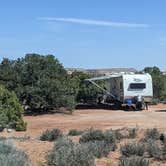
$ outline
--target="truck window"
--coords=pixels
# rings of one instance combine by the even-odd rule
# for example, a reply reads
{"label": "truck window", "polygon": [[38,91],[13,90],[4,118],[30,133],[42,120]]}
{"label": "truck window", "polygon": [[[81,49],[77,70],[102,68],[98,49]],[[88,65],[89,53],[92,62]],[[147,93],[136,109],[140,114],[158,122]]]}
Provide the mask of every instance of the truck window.
{"label": "truck window", "polygon": [[144,83],[131,83],[130,85],[130,89],[145,89],[146,88],[146,84]]}

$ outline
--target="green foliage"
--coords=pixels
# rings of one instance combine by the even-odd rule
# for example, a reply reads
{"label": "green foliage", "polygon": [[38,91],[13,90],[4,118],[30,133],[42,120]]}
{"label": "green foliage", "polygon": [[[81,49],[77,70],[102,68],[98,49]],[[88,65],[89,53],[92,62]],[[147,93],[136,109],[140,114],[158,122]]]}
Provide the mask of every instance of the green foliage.
{"label": "green foliage", "polygon": [[[114,132],[112,130],[108,130],[105,132],[104,133],[100,130],[94,129],[92,128],[83,133],[79,141],[81,143],[86,143],[90,142],[90,146],[91,145],[93,146],[92,142],[94,142],[94,147],[96,144],[96,148],[97,146],[97,142],[100,147],[100,143],[99,143],[101,140],[101,146],[107,146],[106,151],[111,151],[109,150],[113,151],[115,150],[117,146],[116,145],[116,138]],[[108,150],[107,149],[108,147]]]}
{"label": "green foliage", "polygon": [[108,155],[111,150],[111,146],[109,146],[109,144],[105,141],[91,141],[84,144],[84,147],[85,145],[88,149],[88,153],[93,155],[94,156],[98,158],[105,157]]}
{"label": "green foliage", "polygon": [[119,140],[123,139],[124,137],[122,133],[121,134],[121,129],[118,129],[113,131],[116,139]]}
{"label": "green foliage", "polygon": [[82,134],[84,132],[76,129],[71,129],[68,133],[69,136],[77,136]]}
{"label": "green foliage", "polygon": [[21,120],[17,122],[16,127],[16,131],[26,131],[27,127],[27,122],[25,122],[22,120]]}
{"label": "green foliage", "polygon": [[30,163],[26,154],[22,151],[15,148],[10,142],[4,141],[0,141],[0,165],[3,166],[30,166]]}
{"label": "green foliage", "polygon": [[14,92],[10,92],[2,86],[0,86],[0,127],[2,131],[7,125],[12,128],[16,128],[16,127],[18,124],[21,130],[22,127],[25,131],[26,129],[26,124],[23,120],[22,116],[23,110],[22,106],[21,106],[17,97]]}
{"label": "green foliage", "polygon": [[150,164],[149,160],[142,157],[134,156],[133,156],[129,158],[124,157],[120,158],[119,166],[150,166]]}
{"label": "green foliage", "polygon": [[[88,82],[85,82],[85,79],[87,79],[91,77],[93,77],[89,75],[81,72],[73,72],[72,75],[72,77],[76,80],[77,84],[77,92],[76,101],[80,103],[80,102],[87,103],[93,103],[97,102],[97,99],[100,94],[102,94],[102,91],[100,89]],[[104,86],[105,85],[103,81],[98,81],[97,83],[101,86]]]}
{"label": "green foliage", "polygon": [[154,128],[152,129],[147,129],[145,133],[145,139],[148,140],[148,139],[157,140],[160,138],[160,132],[156,129],[158,128]]}
{"label": "green foliage", "polygon": [[136,137],[137,135],[137,133],[138,129],[136,128],[123,128],[121,129],[113,130],[113,132],[115,136],[116,139],[119,140],[126,138],[132,139]]}
{"label": "green foliage", "polygon": [[54,129],[52,130],[48,130],[44,131],[40,137],[40,140],[45,141],[54,141],[58,139],[60,136],[61,138],[63,134],[62,133],[59,129]]}
{"label": "green foliage", "polygon": [[163,76],[159,68],[157,67],[146,67],[144,70],[144,72],[151,74],[153,83],[153,86],[154,98],[157,98],[164,101],[166,100],[166,80],[165,76]]}
{"label": "green foliage", "polygon": [[162,149],[162,153],[163,159],[164,160],[166,161],[166,145],[165,143]]}
{"label": "green foliage", "polygon": [[160,148],[157,143],[154,142],[154,140],[148,140],[147,143],[147,148],[148,154],[151,155],[149,156],[154,158],[160,160],[162,155],[162,152]]}
{"label": "green foliage", "polygon": [[130,128],[132,129],[128,129],[129,133],[129,137],[127,138],[135,138],[137,135],[137,128]]}
{"label": "green foliage", "polygon": [[145,148],[144,144],[140,143],[129,143],[127,144],[126,144],[122,146],[121,147],[121,151],[122,155],[127,156],[125,157],[129,157],[133,155],[139,156],[143,156],[144,152],[145,152]]}
{"label": "green foliage", "polygon": [[0,114],[0,132],[3,131],[6,126],[8,122],[8,118],[6,114],[3,112],[1,113]]}
{"label": "green foliage", "polygon": [[[163,101],[166,102],[166,87],[165,88],[163,91],[161,91],[161,97],[160,97],[161,101]],[[165,84],[166,84],[166,79],[165,79]],[[166,86],[166,85],[165,86]]]}
{"label": "green foliage", "polygon": [[13,60],[4,59],[0,65],[0,83],[7,87],[10,90],[14,90],[17,95],[27,111],[37,112],[42,111],[47,111],[56,108],[65,107],[71,110],[75,107],[75,84],[74,80],[70,78],[66,71],[56,58],[54,56],[50,55],[45,56],[36,54],[27,54],[24,58]]}
{"label": "green foliage", "polygon": [[73,143],[72,141],[66,138],[62,138],[61,140],[60,138],[54,146],[52,150],[47,157],[48,165],[49,166],[95,166],[95,162],[94,157],[91,153],[90,154],[87,147],[83,145]]}
{"label": "green foliage", "polygon": [[107,130],[104,134],[104,141],[112,148],[110,149],[114,151],[117,147],[116,144],[116,138],[115,134],[113,130]]}
{"label": "green foliage", "polygon": [[160,100],[166,102],[166,76],[164,76],[166,75],[162,76],[163,82],[163,88],[162,88]]}
{"label": "green foliage", "polygon": [[90,129],[85,132],[84,132],[79,141],[82,143],[88,142],[91,141],[101,141],[105,139],[105,137],[104,133],[100,130],[91,128],[92,129]]}

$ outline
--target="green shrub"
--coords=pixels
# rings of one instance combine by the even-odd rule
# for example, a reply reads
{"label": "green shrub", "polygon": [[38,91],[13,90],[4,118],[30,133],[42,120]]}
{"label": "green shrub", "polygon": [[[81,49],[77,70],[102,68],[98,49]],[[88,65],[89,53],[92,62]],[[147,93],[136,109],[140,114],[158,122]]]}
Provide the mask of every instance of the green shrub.
{"label": "green shrub", "polygon": [[76,106],[75,97],[74,95],[66,95],[64,99],[63,97],[61,103],[63,102],[62,106],[66,107],[70,112],[72,114]]}
{"label": "green shrub", "polygon": [[70,111],[75,108],[75,99],[77,92],[77,82],[74,82],[67,73],[67,72],[57,59],[52,55],[27,54],[26,56],[20,59],[15,60],[11,60],[4,58],[0,64],[0,77],[1,75],[0,83],[4,85],[8,89],[14,91],[17,95],[20,101],[25,107],[28,114],[30,112],[35,114],[36,113],[45,112],[62,107],[68,108]]}
{"label": "green shrub", "polygon": [[63,134],[62,133],[59,129],[48,130],[47,128],[46,132],[45,130],[40,137],[40,140],[45,141],[54,141],[58,139],[60,136],[61,138]]}
{"label": "green shrub", "polygon": [[104,141],[91,141],[84,144],[84,147],[85,145],[88,149],[88,152],[94,156],[98,158],[105,157],[108,155],[111,150],[111,146],[108,146],[110,145],[106,142]]}
{"label": "green shrub", "polygon": [[137,135],[137,130],[139,129],[135,128],[121,128],[123,129],[118,129],[113,131],[115,136],[117,140],[120,140],[126,138],[131,138],[129,139],[133,138],[132,139],[136,137]]}
{"label": "green shrub", "polygon": [[147,145],[147,149],[148,153],[150,156],[151,157],[152,157],[156,159],[160,160],[162,156],[162,152],[160,148],[154,141],[155,140],[148,140]]}
{"label": "green shrub", "polygon": [[83,134],[80,139],[79,141],[82,143],[83,143],[91,141],[101,141],[105,139],[105,137],[104,133],[100,130],[94,129],[92,128],[88,130],[84,133]]}
{"label": "green shrub", "polygon": [[145,152],[145,148],[144,144],[140,143],[129,143],[127,144],[126,144],[122,146],[121,147],[121,152],[123,156],[129,157],[133,155],[139,156],[143,156],[144,152]]}
{"label": "green shrub", "polygon": [[121,132],[121,129],[118,129],[113,131],[116,139],[119,140],[123,139],[123,136]]}
{"label": "green shrub", "polygon": [[94,157],[91,153],[89,153],[87,146],[80,144],[76,144],[74,143],[70,140],[66,138],[62,138],[61,140],[60,138],[54,146],[52,150],[48,155],[47,158],[48,166],[95,166],[95,162]]}
{"label": "green shrub", "polygon": [[119,166],[150,166],[150,161],[149,160],[142,157],[134,156],[128,158],[124,157],[120,158]]}
{"label": "green shrub", "polygon": [[128,129],[129,133],[129,137],[127,138],[135,138],[137,135],[137,130],[139,129],[135,128],[130,128],[132,129]]}
{"label": "green shrub", "polygon": [[109,150],[110,149],[112,151],[114,151],[115,150],[117,146],[116,145],[116,138],[114,133],[113,130],[108,130],[105,132],[104,133],[100,130],[92,129],[92,128],[83,133],[79,141],[80,143],[84,143],[91,142],[90,144],[91,146],[92,142],[95,142],[94,146],[97,142],[98,143],[100,147],[100,142],[99,144],[100,140],[102,142],[101,145],[102,145],[104,144],[102,143],[107,144]]}
{"label": "green shrub", "polygon": [[108,143],[106,144],[110,144],[108,145],[111,146],[111,150],[115,151],[113,150],[115,150],[117,146],[116,145],[116,137],[114,132],[112,131],[114,130],[107,130],[104,134],[104,141]]}
{"label": "green shrub", "polygon": [[165,143],[162,149],[162,154],[163,160],[166,160],[166,145]]}
{"label": "green shrub", "polygon": [[3,166],[30,166],[30,163],[26,154],[22,151],[17,149],[10,143],[6,141],[0,141],[0,165]]}
{"label": "green shrub", "polygon": [[145,139],[148,140],[148,139],[157,140],[160,138],[160,132],[155,128],[151,129],[147,129],[145,133]]}
{"label": "green shrub", "polygon": [[68,133],[68,135],[73,136],[77,136],[82,134],[84,132],[79,130],[73,129],[71,129]]}
{"label": "green shrub", "polygon": [[[24,124],[22,115],[23,113],[23,109],[19,102],[19,101],[15,93],[14,92],[10,92],[2,86],[0,86],[0,118],[0,130],[2,131],[4,127],[10,126],[10,127],[15,129],[17,124],[21,122]],[[24,130],[26,130],[26,126],[24,126]]]}
{"label": "green shrub", "polygon": [[25,122],[22,120],[20,120],[16,125],[16,131],[26,131],[27,127],[27,122]]}
{"label": "green shrub", "polygon": [[[93,102],[93,104],[97,102],[100,97],[101,99],[102,93],[101,89],[100,89],[92,84],[89,84],[87,81],[85,84],[85,79],[87,79],[91,77],[93,77],[89,74],[84,73],[82,72],[78,72],[76,71],[72,73],[72,77],[74,77],[75,78],[78,85],[78,92],[76,97],[76,101],[79,103],[87,103],[92,104]],[[101,86],[102,87],[106,86],[105,85],[105,81],[101,80],[100,80],[96,82],[98,83],[97,84]]]}
{"label": "green shrub", "polygon": [[0,132],[2,132],[6,126],[8,122],[8,120],[7,115],[3,112],[1,113],[0,114]]}

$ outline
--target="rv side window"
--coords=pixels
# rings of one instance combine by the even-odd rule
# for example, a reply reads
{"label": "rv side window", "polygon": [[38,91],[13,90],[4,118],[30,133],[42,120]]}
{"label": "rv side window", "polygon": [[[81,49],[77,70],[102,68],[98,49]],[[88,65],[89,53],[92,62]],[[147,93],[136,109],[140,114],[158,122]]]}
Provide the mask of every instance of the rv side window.
{"label": "rv side window", "polygon": [[146,84],[144,83],[131,83],[130,85],[130,89],[145,89],[146,88]]}

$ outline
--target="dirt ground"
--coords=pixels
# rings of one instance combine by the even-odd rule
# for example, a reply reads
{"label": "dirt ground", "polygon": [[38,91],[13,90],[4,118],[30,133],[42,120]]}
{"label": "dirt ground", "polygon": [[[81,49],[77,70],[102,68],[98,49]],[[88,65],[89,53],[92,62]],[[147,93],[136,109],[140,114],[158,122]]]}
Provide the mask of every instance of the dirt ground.
{"label": "dirt ground", "polygon": [[[162,131],[166,132],[166,105],[160,104],[159,105],[151,106],[150,105],[149,110],[137,111],[128,111],[128,112],[120,110],[89,109],[77,110],[71,115],[60,113],[50,114],[46,115],[30,116],[25,116],[24,119],[28,124],[28,128],[26,132],[17,132],[13,131],[10,133],[5,132],[0,133],[0,136],[13,137],[25,137],[30,136],[29,140],[22,141],[14,140],[14,143],[20,148],[24,150],[28,155],[31,161],[33,166],[38,166],[40,163],[45,161],[45,156],[49,150],[53,147],[53,143],[47,142],[43,142],[38,139],[42,132],[47,129],[60,128],[65,134],[71,129],[86,129],[91,127],[100,129],[104,130],[109,129],[114,129],[126,127],[137,127],[140,129],[153,128],[153,127],[157,128]],[[107,162],[111,161],[110,159],[114,157],[118,160],[118,155],[115,151],[107,158],[103,158],[97,161],[97,166],[105,166]],[[116,161],[113,165],[117,165]]]}

